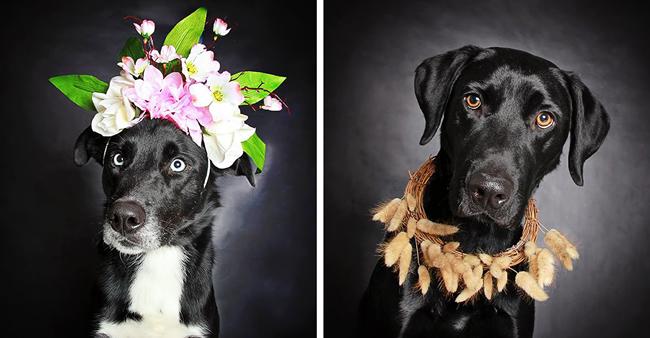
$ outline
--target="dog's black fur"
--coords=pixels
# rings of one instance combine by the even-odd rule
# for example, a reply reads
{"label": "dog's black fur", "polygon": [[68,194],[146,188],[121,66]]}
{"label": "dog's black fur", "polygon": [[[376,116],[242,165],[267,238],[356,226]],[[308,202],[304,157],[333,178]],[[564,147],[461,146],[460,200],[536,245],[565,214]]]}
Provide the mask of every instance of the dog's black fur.
{"label": "dog's black fur", "polygon": [[[103,166],[103,185],[106,196],[104,234],[109,231],[116,202],[127,201],[141,205],[157,237],[153,245],[142,230],[120,233],[120,245],[127,248],[143,248],[144,251],[164,246],[180,246],[185,256],[185,280],[182,291],[180,319],[184,325],[205,324],[212,334],[210,337],[218,337],[219,317],[212,284],[213,247],[211,226],[215,209],[219,206],[218,195],[214,182],[216,177],[226,173],[245,175],[254,186],[254,175],[250,160],[245,154],[229,169],[223,171],[212,166],[208,184],[203,187],[208,165],[206,152],[169,121],[145,119],[136,125],[111,138],[103,137],[88,128],[79,136],[74,149],[74,162],[81,167],[92,158]],[[125,254],[101,240],[99,246],[102,261],[99,290],[97,321],[123,322],[127,320],[141,320],[141,314],[129,312],[129,289],[143,254]],[[187,165],[183,172],[170,171],[170,161],[181,158]],[[123,164],[117,167],[111,160],[119,153],[123,159]]]}
{"label": "dog's black fur", "polygon": [[[504,48],[483,48],[468,46],[425,60],[416,70],[415,93],[426,120],[426,128],[421,140],[422,146],[430,141],[441,124],[441,148],[435,160],[437,169],[425,191],[424,204],[429,219],[457,224],[461,230],[448,240],[460,241],[463,252],[500,252],[515,244],[521,236],[521,223],[526,204],[544,176],[558,166],[563,146],[570,133],[569,170],[576,185],[583,185],[583,164],[601,145],[609,129],[609,119],[605,110],[576,75],[560,69],[549,61],[522,51]],[[481,296],[467,304],[460,304],[434,286],[424,297],[415,288],[417,277],[413,268],[405,284],[399,287],[395,273],[378,261],[360,306],[359,335],[365,337],[532,337],[534,324],[534,303],[510,284],[490,301]],[[537,113],[551,112],[556,122],[550,127],[543,129],[534,124]],[[469,94],[477,94],[481,101],[480,109],[472,110],[464,99]],[[515,270],[524,270],[528,267],[522,263]]]}

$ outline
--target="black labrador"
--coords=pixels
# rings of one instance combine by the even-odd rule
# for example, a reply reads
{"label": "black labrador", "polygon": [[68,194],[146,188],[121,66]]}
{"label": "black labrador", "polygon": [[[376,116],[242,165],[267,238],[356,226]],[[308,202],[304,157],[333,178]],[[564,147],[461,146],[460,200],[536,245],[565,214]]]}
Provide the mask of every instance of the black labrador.
{"label": "black labrador", "polygon": [[[560,69],[549,61],[522,51],[505,48],[484,48],[466,46],[425,60],[416,70],[415,93],[427,124],[420,142],[423,146],[430,141],[441,124],[441,148],[435,160],[437,169],[425,191],[424,203],[427,216],[433,220],[454,220],[461,230],[450,239],[459,241],[464,252],[500,252],[515,244],[521,236],[521,224],[526,204],[544,176],[557,167],[564,143],[571,136],[568,167],[576,185],[583,185],[583,164],[601,145],[609,129],[609,118],[604,108],[575,74]],[[534,324],[534,303],[515,289],[512,282],[489,302],[483,297],[469,304],[458,304],[435,287],[424,296],[414,288],[417,277],[413,270],[404,286],[400,287],[394,272],[378,261],[360,306],[359,335],[365,337],[532,337]],[[514,267],[517,271],[527,269],[526,263]]]}
{"label": "black labrador", "polygon": [[111,138],[103,137],[88,128],[79,136],[74,149],[74,162],[81,166],[94,158],[103,168],[102,181],[106,197],[102,239],[99,245],[102,262],[98,291],[98,308],[93,334],[97,337],[218,337],[219,317],[212,284],[213,249],[211,225],[219,203],[214,181],[217,176],[227,173],[245,175],[254,186],[254,171],[250,160],[245,154],[228,170],[209,168],[206,152],[169,121],[157,119],[145,119],[136,125]]}

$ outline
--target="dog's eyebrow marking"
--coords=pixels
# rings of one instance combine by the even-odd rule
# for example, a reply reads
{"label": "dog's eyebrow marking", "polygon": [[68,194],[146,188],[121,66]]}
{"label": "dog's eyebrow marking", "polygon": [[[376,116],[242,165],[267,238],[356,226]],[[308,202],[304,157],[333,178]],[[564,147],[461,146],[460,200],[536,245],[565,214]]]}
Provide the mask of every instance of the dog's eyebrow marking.
{"label": "dog's eyebrow marking", "polygon": [[173,142],[168,142],[164,145],[163,149],[163,153],[166,157],[170,158],[179,154],[180,150],[178,146],[178,145]]}
{"label": "dog's eyebrow marking", "polygon": [[545,98],[544,94],[540,92],[535,89],[532,89],[533,93],[531,94],[529,99],[524,103],[522,111],[522,115],[528,115],[531,113],[535,114],[534,109],[543,109],[542,106],[544,102]]}

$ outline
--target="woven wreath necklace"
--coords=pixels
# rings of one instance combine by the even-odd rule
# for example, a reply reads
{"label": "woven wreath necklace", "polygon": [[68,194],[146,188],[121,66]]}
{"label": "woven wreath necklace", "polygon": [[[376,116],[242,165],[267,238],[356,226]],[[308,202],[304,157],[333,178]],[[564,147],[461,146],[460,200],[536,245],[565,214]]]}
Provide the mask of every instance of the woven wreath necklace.
{"label": "woven wreath necklace", "polygon": [[[404,283],[409,273],[414,249],[416,252],[418,281],[417,286],[424,296],[431,286],[432,275],[440,281],[441,289],[452,295],[456,295],[455,302],[463,303],[482,294],[489,300],[497,293],[503,291],[508,282],[508,271],[516,273],[515,284],[534,300],[545,301],[548,297],[543,288],[553,282],[555,270],[555,256],[568,271],[573,270],[573,261],[579,257],[576,247],[563,235],[555,229],[546,229],[537,219],[538,212],[534,199],[529,199],[525,212],[522,236],[516,244],[503,252],[491,255],[484,253],[465,253],[458,250],[460,242],[445,241],[445,237],[460,231],[456,226],[434,222],[428,219],[422,203],[425,187],[435,171],[434,157],[429,157],[414,174],[409,173],[410,177],[403,198],[396,198],[377,207],[374,211],[373,220],[383,222],[389,235],[385,243],[380,244],[380,250],[388,267],[394,267],[398,275],[400,286]],[[541,229],[545,233],[544,240],[547,248],[536,247],[537,232]],[[511,268],[525,261],[528,263],[528,271],[517,271]]]}

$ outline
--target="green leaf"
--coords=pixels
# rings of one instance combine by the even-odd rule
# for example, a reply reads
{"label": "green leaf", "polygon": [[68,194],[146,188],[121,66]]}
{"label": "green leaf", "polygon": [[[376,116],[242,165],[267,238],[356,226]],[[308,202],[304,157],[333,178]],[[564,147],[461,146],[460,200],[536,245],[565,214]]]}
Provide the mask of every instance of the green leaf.
{"label": "green leaf", "polygon": [[95,108],[92,102],[92,94],[95,92],[105,93],[108,89],[108,84],[90,75],[62,75],[49,78],[49,82],[59,89],[66,97],[83,109],[90,111],[95,111]]}
{"label": "green leaf", "polygon": [[192,46],[198,43],[203,32],[206,23],[207,11],[205,8],[201,7],[188,16],[183,19],[175,25],[166,37],[164,41],[164,45],[171,45],[175,47],[178,54],[184,57],[188,56]]}
{"label": "green leaf", "polygon": [[265,157],[266,145],[259,137],[255,132],[250,138],[243,142],[242,141],[242,146],[245,153],[249,155],[256,165],[260,173],[263,169],[265,161]]}
{"label": "green leaf", "polygon": [[121,58],[125,56],[130,56],[134,61],[140,58],[144,58],[145,54],[142,43],[140,39],[135,37],[130,37],[125,43],[122,49],[118,58],[121,62]]}
{"label": "green leaf", "polygon": [[230,80],[239,82],[242,89],[242,92],[245,98],[244,104],[249,105],[254,104],[263,99],[280,86],[286,79],[285,77],[254,71],[244,71],[232,75]]}

